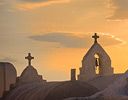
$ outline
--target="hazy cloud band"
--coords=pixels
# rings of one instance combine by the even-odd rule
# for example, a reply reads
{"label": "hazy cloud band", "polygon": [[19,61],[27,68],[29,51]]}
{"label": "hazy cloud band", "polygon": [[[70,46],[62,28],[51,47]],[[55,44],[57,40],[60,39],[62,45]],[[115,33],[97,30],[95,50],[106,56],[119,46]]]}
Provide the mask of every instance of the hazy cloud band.
{"label": "hazy cloud band", "polygon": [[[40,35],[31,36],[28,38],[38,41],[47,42],[58,43],[64,46],[64,47],[77,48],[88,48],[91,44],[93,40],[92,41],[91,35],[84,35],[80,34],[82,35],[78,35],[71,33],[48,33],[50,34],[46,34]],[[116,38],[112,35],[104,34],[100,34],[101,39],[100,37],[99,41],[105,46],[116,45],[125,43],[124,41],[118,38]]]}

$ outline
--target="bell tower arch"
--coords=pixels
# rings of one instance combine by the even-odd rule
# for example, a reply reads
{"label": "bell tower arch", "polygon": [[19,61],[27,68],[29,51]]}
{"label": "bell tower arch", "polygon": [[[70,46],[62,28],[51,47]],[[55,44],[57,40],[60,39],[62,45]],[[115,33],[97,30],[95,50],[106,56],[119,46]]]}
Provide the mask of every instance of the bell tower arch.
{"label": "bell tower arch", "polygon": [[86,54],[83,58],[82,63],[82,67],[80,69],[80,74],[78,76],[78,80],[81,80],[88,81],[98,77],[106,76],[114,74],[113,73],[113,68],[111,66],[111,60],[109,56],[97,41],[97,38],[99,38],[99,36],[97,36],[96,32],[93,37],[92,35],[92,38],[94,38],[94,43]]}

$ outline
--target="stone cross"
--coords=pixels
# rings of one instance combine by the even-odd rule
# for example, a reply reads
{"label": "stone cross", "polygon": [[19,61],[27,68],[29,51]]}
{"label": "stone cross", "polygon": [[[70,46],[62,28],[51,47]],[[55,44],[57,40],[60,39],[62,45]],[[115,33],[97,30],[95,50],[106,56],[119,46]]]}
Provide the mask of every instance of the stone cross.
{"label": "stone cross", "polygon": [[35,58],[31,56],[31,53],[28,53],[28,56],[24,58],[27,59],[28,59],[28,65],[31,66],[31,60]]}
{"label": "stone cross", "polygon": [[98,37],[96,32],[94,36],[91,37],[95,39],[94,43],[97,43],[97,38],[99,38],[99,35]]}

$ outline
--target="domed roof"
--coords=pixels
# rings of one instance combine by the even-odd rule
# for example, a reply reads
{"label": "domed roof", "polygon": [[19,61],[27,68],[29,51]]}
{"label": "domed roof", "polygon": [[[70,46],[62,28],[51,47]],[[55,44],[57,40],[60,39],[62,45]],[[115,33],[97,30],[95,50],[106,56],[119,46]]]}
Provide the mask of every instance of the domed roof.
{"label": "domed roof", "polygon": [[80,81],[68,81],[64,82],[50,82],[44,83],[40,82],[34,83],[23,85],[18,87],[13,90],[12,89],[6,97],[5,100],[62,100],[66,98],[75,97],[86,97],[92,95],[97,92],[99,92],[97,91],[99,90],[94,87],[84,82]]}
{"label": "domed roof", "polygon": [[48,95],[46,96],[44,100],[62,100],[66,98],[73,97],[86,97],[90,96],[98,91],[96,88],[84,82],[80,81],[69,81],[65,82],[59,85],[50,91]]}

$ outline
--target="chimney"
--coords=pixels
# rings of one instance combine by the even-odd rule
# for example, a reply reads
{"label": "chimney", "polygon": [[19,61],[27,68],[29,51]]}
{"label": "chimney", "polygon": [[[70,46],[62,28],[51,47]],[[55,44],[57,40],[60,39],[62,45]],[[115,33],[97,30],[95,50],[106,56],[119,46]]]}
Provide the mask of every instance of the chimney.
{"label": "chimney", "polygon": [[71,69],[71,81],[76,81],[76,69]]}

